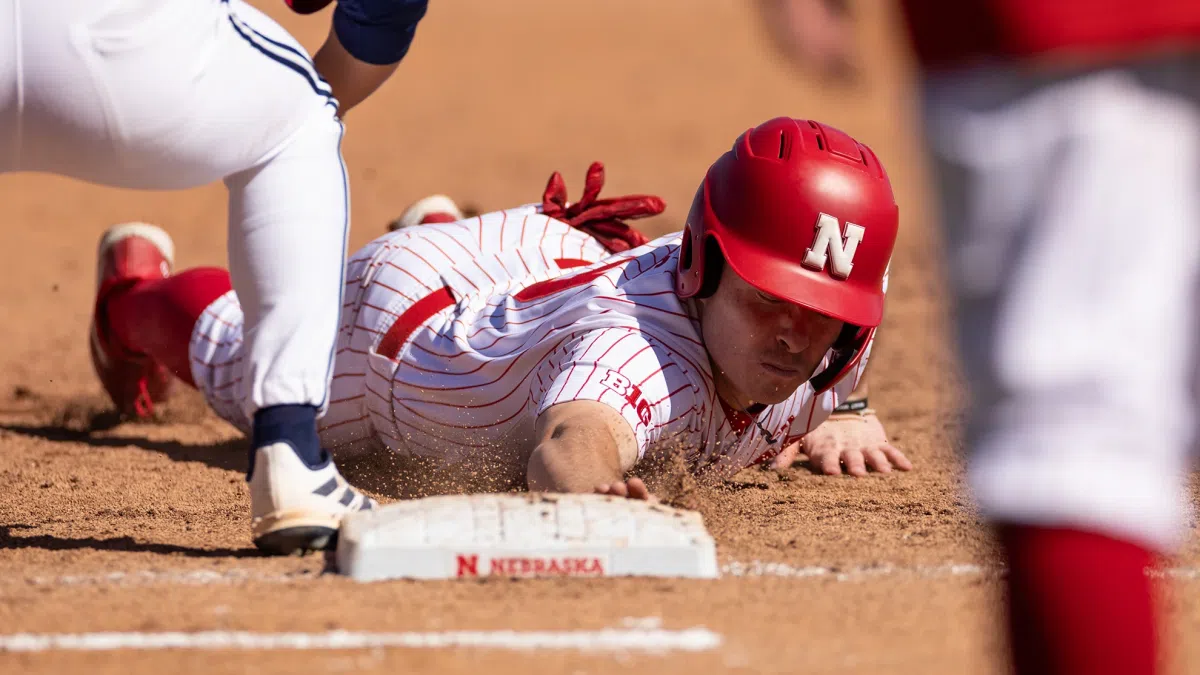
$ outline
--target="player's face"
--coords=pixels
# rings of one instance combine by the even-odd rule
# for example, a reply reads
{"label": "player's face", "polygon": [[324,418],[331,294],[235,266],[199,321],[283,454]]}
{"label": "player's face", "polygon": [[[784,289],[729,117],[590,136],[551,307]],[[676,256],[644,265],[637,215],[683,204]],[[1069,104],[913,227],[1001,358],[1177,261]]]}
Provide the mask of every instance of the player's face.
{"label": "player's face", "polygon": [[702,336],[713,366],[718,393],[728,404],[744,408],[756,403],[773,404],[784,401],[809,379],[836,339],[844,324],[838,320],[792,304],[757,290],[726,266],[716,292],[710,297],[701,301]]}

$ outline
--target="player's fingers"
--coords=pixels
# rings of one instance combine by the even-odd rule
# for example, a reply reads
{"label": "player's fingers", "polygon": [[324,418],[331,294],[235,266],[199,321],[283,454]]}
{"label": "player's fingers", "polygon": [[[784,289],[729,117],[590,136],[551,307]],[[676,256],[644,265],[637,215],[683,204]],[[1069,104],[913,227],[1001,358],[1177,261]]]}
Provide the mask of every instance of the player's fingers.
{"label": "player's fingers", "polygon": [[892,470],[892,466],[886,454],[879,448],[869,447],[871,448],[864,448],[863,452],[867,465],[871,468],[881,473],[890,473]]}
{"label": "player's fingers", "polygon": [[883,453],[888,457],[894,467],[900,470],[907,471],[911,470],[913,466],[910,460],[897,448],[889,444],[885,444],[882,448]]}
{"label": "player's fingers", "polygon": [[868,475],[863,454],[861,450],[856,449],[844,451],[841,455],[842,459],[846,467],[846,472],[857,477],[863,477]]}
{"label": "player's fingers", "polygon": [[624,498],[627,494],[626,485],[622,482],[617,482],[619,483],[607,484],[601,486],[596,490],[602,494],[606,494]]}
{"label": "player's fingers", "polygon": [[651,496],[650,492],[642,480],[638,478],[632,478],[627,481],[628,487],[629,497],[633,499],[648,500]]}
{"label": "player's fingers", "polygon": [[841,471],[840,458],[840,453],[834,452],[827,452],[822,454],[818,454],[814,456],[817,460],[821,473],[828,475],[840,475]]}
{"label": "player's fingers", "polygon": [[783,469],[791,467],[799,453],[800,447],[800,443],[792,443],[781,451],[772,462],[772,467],[776,469]]}

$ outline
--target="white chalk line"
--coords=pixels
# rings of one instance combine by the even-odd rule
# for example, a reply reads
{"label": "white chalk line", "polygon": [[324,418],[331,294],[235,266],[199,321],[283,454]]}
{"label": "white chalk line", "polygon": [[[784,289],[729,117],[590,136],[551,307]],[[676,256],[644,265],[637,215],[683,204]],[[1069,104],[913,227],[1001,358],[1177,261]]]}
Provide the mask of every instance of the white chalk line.
{"label": "white chalk line", "polygon": [[798,579],[824,579],[844,582],[891,576],[912,576],[932,579],[958,577],[998,576],[1004,572],[1002,567],[960,563],[951,563],[939,565],[911,565],[881,564],[861,566],[834,567],[826,566],[793,566],[785,563],[756,561],[740,562],[734,561],[721,566],[722,576],[743,578],[750,577],[774,577]]}
{"label": "white chalk line", "polygon": [[339,630],[315,633],[293,632],[265,633],[238,631],[162,632],[101,632],[62,634],[40,634],[24,633],[0,635],[0,651],[19,652],[148,650],[181,649],[206,650],[344,650],[386,648],[428,649],[471,648],[517,651],[546,650],[568,650],[588,652],[641,652],[650,653],[711,651],[722,645],[722,636],[702,627],[674,630],[638,627],[584,631],[513,631],[364,632]]}
{"label": "white chalk line", "polygon": [[159,570],[121,571],[93,574],[62,575],[53,577],[41,576],[25,578],[25,583],[38,586],[133,586],[156,585],[195,585],[199,586],[229,584],[238,584],[250,582],[273,583],[290,583],[316,579],[320,575],[309,572],[285,573],[266,573],[253,570],[232,568],[219,570]]}
{"label": "white chalk line", "polygon": [[[966,563],[949,563],[938,565],[913,565],[881,564],[858,566],[796,566],[785,563],[757,561],[734,561],[721,566],[721,576],[727,578],[783,578],[801,580],[822,580],[840,582],[852,582],[884,577],[906,577],[936,580],[940,579],[998,577],[1007,573],[1003,566]],[[130,587],[159,585],[178,586],[234,585],[255,582],[262,583],[285,584],[310,581],[323,575],[308,572],[286,573],[270,573],[235,568],[219,570],[144,570],[140,571],[29,577],[22,580],[25,584],[37,586],[79,586]],[[1200,580],[1200,567],[1172,567],[1146,570],[1149,577],[1185,581]],[[7,585],[21,580],[0,582],[0,586]]]}
{"label": "white chalk line", "polygon": [[[785,563],[753,561],[749,562],[730,562],[720,568],[723,576],[743,578],[766,577],[827,579],[842,582],[864,580],[879,577],[906,576],[930,579],[938,579],[960,577],[1000,577],[1007,573],[1003,565],[983,565],[967,563],[950,563],[939,565],[906,565],[884,564],[852,567],[794,566]],[[1184,567],[1160,568],[1147,568],[1146,573],[1148,577],[1184,580],[1200,579],[1200,568]]]}

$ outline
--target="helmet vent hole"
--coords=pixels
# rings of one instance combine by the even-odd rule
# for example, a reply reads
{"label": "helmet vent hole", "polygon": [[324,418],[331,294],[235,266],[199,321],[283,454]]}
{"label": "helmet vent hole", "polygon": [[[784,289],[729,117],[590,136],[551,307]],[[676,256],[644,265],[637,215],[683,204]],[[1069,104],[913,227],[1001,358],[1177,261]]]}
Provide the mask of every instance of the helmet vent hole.
{"label": "helmet vent hole", "polygon": [[785,159],[787,155],[786,150],[786,146],[787,138],[786,134],[782,133],[780,134],[779,149],[779,159]]}
{"label": "helmet vent hole", "polygon": [[816,143],[819,150],[824,150],[825,148],[823,140],[821,136],[817,134],[816,139]]}

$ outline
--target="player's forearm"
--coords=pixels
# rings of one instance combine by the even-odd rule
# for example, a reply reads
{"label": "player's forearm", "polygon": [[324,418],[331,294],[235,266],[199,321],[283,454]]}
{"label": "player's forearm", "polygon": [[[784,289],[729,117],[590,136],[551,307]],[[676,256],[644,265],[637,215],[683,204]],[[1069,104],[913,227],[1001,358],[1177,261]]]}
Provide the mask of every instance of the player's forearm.
{"label": "player's forearm", "polygon": [[623,480],[623,475],[615,442],[605,433],[588,433],[582,429],[564,423],[556,430],[555,437],[545,440],[536,447],[529,460],[527,472],[527,484],[530,491],[569,492],[591,492],[598,486]]}
{"label": "player's forearm", "polygon": [[317,70],[330,85],[339,103],[339,115],[343,116],[351,109],[366,99],[385,83],[398,67],[399,62],[385,65],[375,65],[358,60],[347,51],[338,38],[335,31],[331,31],[326,42],[314,56],[314,64]]}

